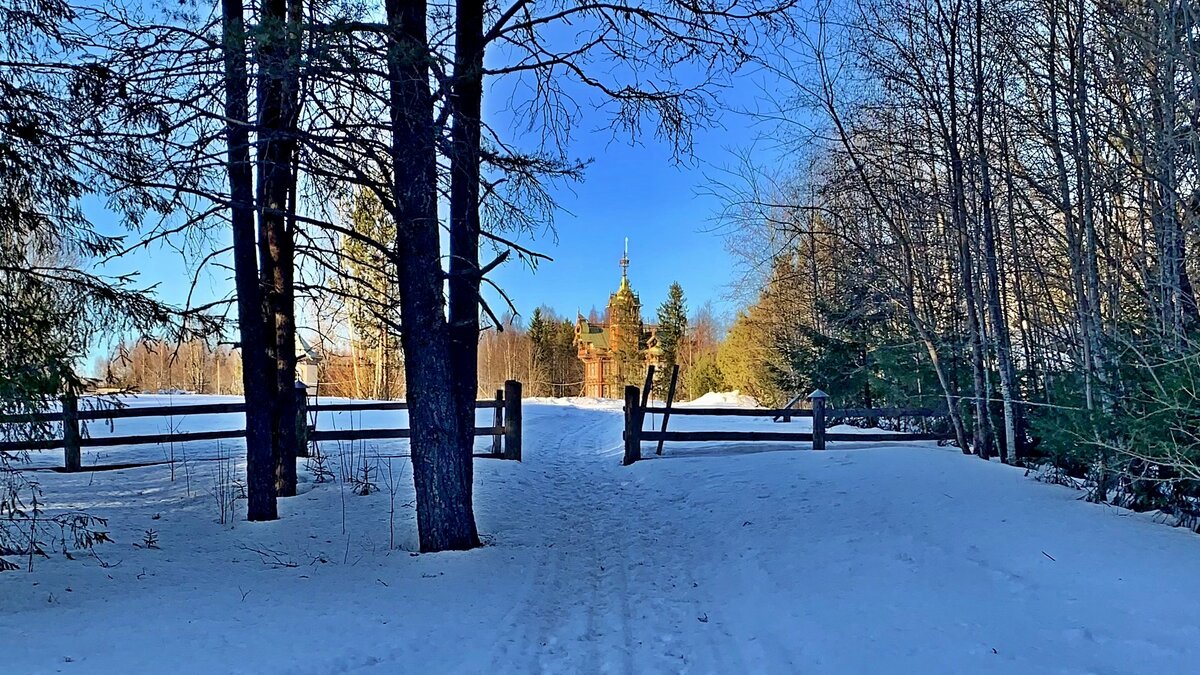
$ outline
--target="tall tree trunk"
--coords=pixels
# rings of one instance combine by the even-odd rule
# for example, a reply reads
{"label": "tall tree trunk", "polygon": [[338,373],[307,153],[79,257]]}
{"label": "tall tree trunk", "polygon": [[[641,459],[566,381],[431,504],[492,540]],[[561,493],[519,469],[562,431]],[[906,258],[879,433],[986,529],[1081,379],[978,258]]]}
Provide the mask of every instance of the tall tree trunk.
{"label": "tall tree trunk", "polygon": [[296,111],[298,91],[300,0],[264,0],[257,47],[259,63],[258,87],[259,95],[258,205],[259,209],[260,254],[274,358],[275,391],[272,420],[278,492],[281,497],[296,495],[295,375],[296,370],[294,300],[294,240],[292,212],[296,173],[294,169]]}
{"label": "tall tree trunk", "polygon": [[385,7],[389,31],[388,60],[392,185],[397,232],[396,261],[403,328],[402,337],[412,433],[411,444],[420,549],[425,552],[471,549],[479,544],[472,506],[472,457],[462,446],[452,369],[449,330],[446,319],[436,202],[437,198],[434,105],[429,82],[430,73],[425,0],[386,0]]}
{"label": "tall tree trunk", "polygon": [[241,0],[222,0],[222,23],[225,81],[225,107],[235,279],[242,355],[242,372],[244,395],[248,403],[246,413],[247,479],[247,519],[253,521],[277,519],[276,494],[272,441],[272,392],[275,386],[266,330],[256,256],[253,172],[250,158],[249,113],[249,84],[246,60],[246,33],[244,21],[244,7]]}
{"label": "tall tree trunk", "polygon": [[985,131],[985,107],[983,61],[983,1],[975,0],[974,88],[975,127],[981,186],[981,209],[987,293],[987,305],[990,318],[999,371],[1005,434],[1004,444],[1001,448],[1001,462],[1010,463],[1016,461],[1016,416],[1014,402],[1014,380],[1009,333],[1001,302],[1001,287],[996,250],[996,224],[987,141]]}
{"label": "tall tree trunk", "polygon": [[958,240],[960,274],[966,318],[966,329],[971,352],[971,366],[974,400],[973,450],[980,458],[989,459],[991,452],[990,420],[988,413],[983,332],[978,309],[979,305],[975,280],[975,269],[966,211],[964,164],[962,157],[958,127],[958,109],[954,68],[949,72],[949,134],[945,141],[950,163],[952,217]]}
{"label": "tall tree trunk", "polygon": [[1071,289],[1075,297],[1076,316],[1084,378],[1084,402],[1087,409],[1093,409],[1095,402],[1095,371],[1084,278],[1083,248],[1075,208],[1075,199],[1070,187],[1070,182],[1062,140],[1065,134],[1061,128],[1059,61],[1060,56],[1059,39],[1059,9],[1057,0],[1052,0],[1049,14],[1047,63],[1049,104],[1049,127],[1047,135],[1054,162],[1060,212],[1062,216],[1071,271],[1070,277]]}
{"label": "tall tree trunk", "polygon": [[482,0],[456,0],[456,12],[454,69],[450,103],[452,107],[452,141],[450,214],[449,311],[451,363],[463,451],[470,457],[474,445],[475,403],[478,387],[478,351],[480,324],[480,273],[479,258],[480,229],[479,204],[481,137],[481,109],[483,89],[483,32],[484,8]]}

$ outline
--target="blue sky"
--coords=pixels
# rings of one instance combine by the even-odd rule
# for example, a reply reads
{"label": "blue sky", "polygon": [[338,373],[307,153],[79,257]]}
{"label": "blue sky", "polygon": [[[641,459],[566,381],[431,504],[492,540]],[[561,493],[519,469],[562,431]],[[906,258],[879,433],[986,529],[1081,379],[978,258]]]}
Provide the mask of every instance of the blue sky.
{"label": "blue sky", "polygon": [[[615,135],[608,127],[606,114],[587,108],[587,100],[581,101],[581,117],[568,155],[592,161],[582,181],[561,186],[553,192],[561,210],[555,221],[557,240],[548,232],[521,242],[554,258],[533,269],[515,260],[497,269],[492,278],[507,291],[521,315],[528,317],[536,306],[548,305],[564,316],[572,316],[577,308],[586,314],[592,306],[602,307],[619,282],[619,262],[625,237],[630,238],[630,281],[643,300],[644,313],[651,318],[673,280],[683,285],[690,309],[712,300],[718,313],[730,313],[734,307],[724,299],[735,273],[723,238],[714,231],[721,202],[709,193],[709,176],[720,174],[723,167],[736,163],[733,152],[752,146],[756,132],[750,119],[732,111],[754,107],[763,89],[762,79],[751,72],[737,78],[721,97],[729,110],[720,114],[715,127],[697,131],[693,156],[680,163],[673,161],[670,147],[649,134],[637,139]],[[157,284],[160,298],[181,304],[188,296],[195,264],[170,247],[156,244],[112,265],[112,271],[138,270],[143,284]],[[211,265],[200,276],[192,300],[198,303],[229,295],[232,287],[229,269]],[[493,89],[484,99],[487,112],[502,130],[507,125],[515,136],[522,127],[512,121],[513,113],[503,108],[508,98]],[[109,349],[104,345],[95,345],[92,358]]]}
{"label": "blue sky", "polygon": [[705,132],[697,147],[698,157],[684,165],[673,164],[669,147],[652,140],[636,145],[613,139],[607,130],[580,138],[577,155],[595,159],[582,182],[556,193],[562,210],[555,224],[558,242],[545,235],[534,242],[535,248],[555,258],[532,271],[522,263],[506,265],[495,278],[506,289],[522,314],[528,315],[537,305],[549,305],[565,316],[603,306],[621,278],[618,263],[627,236],[630,248],[630,279],[648,314],[665,298],[668,286],[674,281],[681,283],[692,308],[710,300],[720,305],[733,275],[722,237],[713,231],[720,200],[705,194],[706,177],[733,160],[726,151],[736,139],[749,143],[749,131],[733,126],[727,131]]}

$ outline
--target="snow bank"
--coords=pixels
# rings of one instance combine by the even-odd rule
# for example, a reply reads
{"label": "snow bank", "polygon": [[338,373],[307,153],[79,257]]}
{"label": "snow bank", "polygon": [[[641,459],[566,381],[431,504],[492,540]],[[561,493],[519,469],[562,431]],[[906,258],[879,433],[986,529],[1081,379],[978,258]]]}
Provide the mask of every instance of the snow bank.
{"label": "snow bank", "polygon": [[759,403],[754,397],[742,394],[737,390],[730,392],[709,392],[690,402],[678,404],[680,405],[700,407],[722,407],[749,408],[760,407]]}

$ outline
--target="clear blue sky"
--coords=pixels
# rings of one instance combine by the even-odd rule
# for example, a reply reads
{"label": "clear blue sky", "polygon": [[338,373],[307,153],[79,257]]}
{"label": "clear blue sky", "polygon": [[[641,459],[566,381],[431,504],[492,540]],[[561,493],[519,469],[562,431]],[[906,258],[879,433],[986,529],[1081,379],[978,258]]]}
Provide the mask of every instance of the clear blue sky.
{"label": "clear blue sky", "polygon": [[[701,130],[695,138],[694,157],[681,165],[673,162],[670,148],[649,134],[635,141],[612,133],[604,115],[585,109],[569,155],[592,160],[584,180],[554,191],[562,210],[556,220],[557,241],[547,232],[534,239],[522,237],[521,242],[554,258],[541,263],[535,271],[515,260],[495,271],[493,279],[507,290],[520,313],[527,318],[538,305],[549,305],[564,316],[604,305],[617,286],[620,272],[618,265],[625,237],[630,238],[630,280],[642,299],[645,314],[650,317],[674,280],[683,285],[690,309],[712,300],[720,313],[734,309],[723,299],[735,274],[722,237],[712,232],[720,202],[707,194],[708,177],[736,161],[731,152],[751,145],[757,132],[748,119],[732,112],[722,113],[718,128]],[[158,284],[159,296],[168,301],[182,303],[187,297],[195,265],[171,247],[156,244],[110,266],[111,271],[138,270],[143,284]],[[200,277],[193,298],[194,305],[228,295],[232,287],[229,269],[211,264]],[[763,87],[762,78],[752,73],[739,78],[723,99],[733,109],[752,108]],[[484,99],[488,112],[503,130],[513,115],[503,108],[505,97],[492,92]],[[89,361],[110,349],[105,345],[95,345]],[[228,235],[221,232],[219,244],[224,245]]]}
{"label": "clear blue sky", "polygon": [[593,305],[601,308],[618,285],[624,240],[628,236],[630,249],[630,279],[648,314],[665,298],[668,286],[674,281],[681,283],[692,308],[711,300],[720,305],[733,274],[723,238],[711,231],[720,203],[705,193],[706,175],[716,171],[713,166],[731,162],[726,149],[739,141],[750,142],[749,134],[731,114],[729,131],[706,132],[697,144],[697,159],[683,166],[673,164],[669,147],[650,139],[639,145],[614,139],[607,129],[583,137],[576,143],[578,156],[594,158],[584,181],[556,193],[564,212],[556,219],[557,243],[549,236],[542,236],[530,246],[555,258],[531,271],[522,263],[506,265],[495,278],[508,291],[521,313],[527,316],[535,306],[545,304],[568,316],[580,309],[585,315]]}

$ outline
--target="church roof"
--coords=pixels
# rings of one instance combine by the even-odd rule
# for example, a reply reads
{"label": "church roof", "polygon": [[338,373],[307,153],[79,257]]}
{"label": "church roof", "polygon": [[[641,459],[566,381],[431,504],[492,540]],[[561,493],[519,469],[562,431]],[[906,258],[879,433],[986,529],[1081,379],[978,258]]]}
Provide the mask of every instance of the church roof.
{"label": "church roof", "polygon": [[598,349],[609,349],[609,339],[608,330],[606,326],[599,324],[594,324],[585,320],[581,320],[578,332],[578,338],[579,342],[592,346]]}

